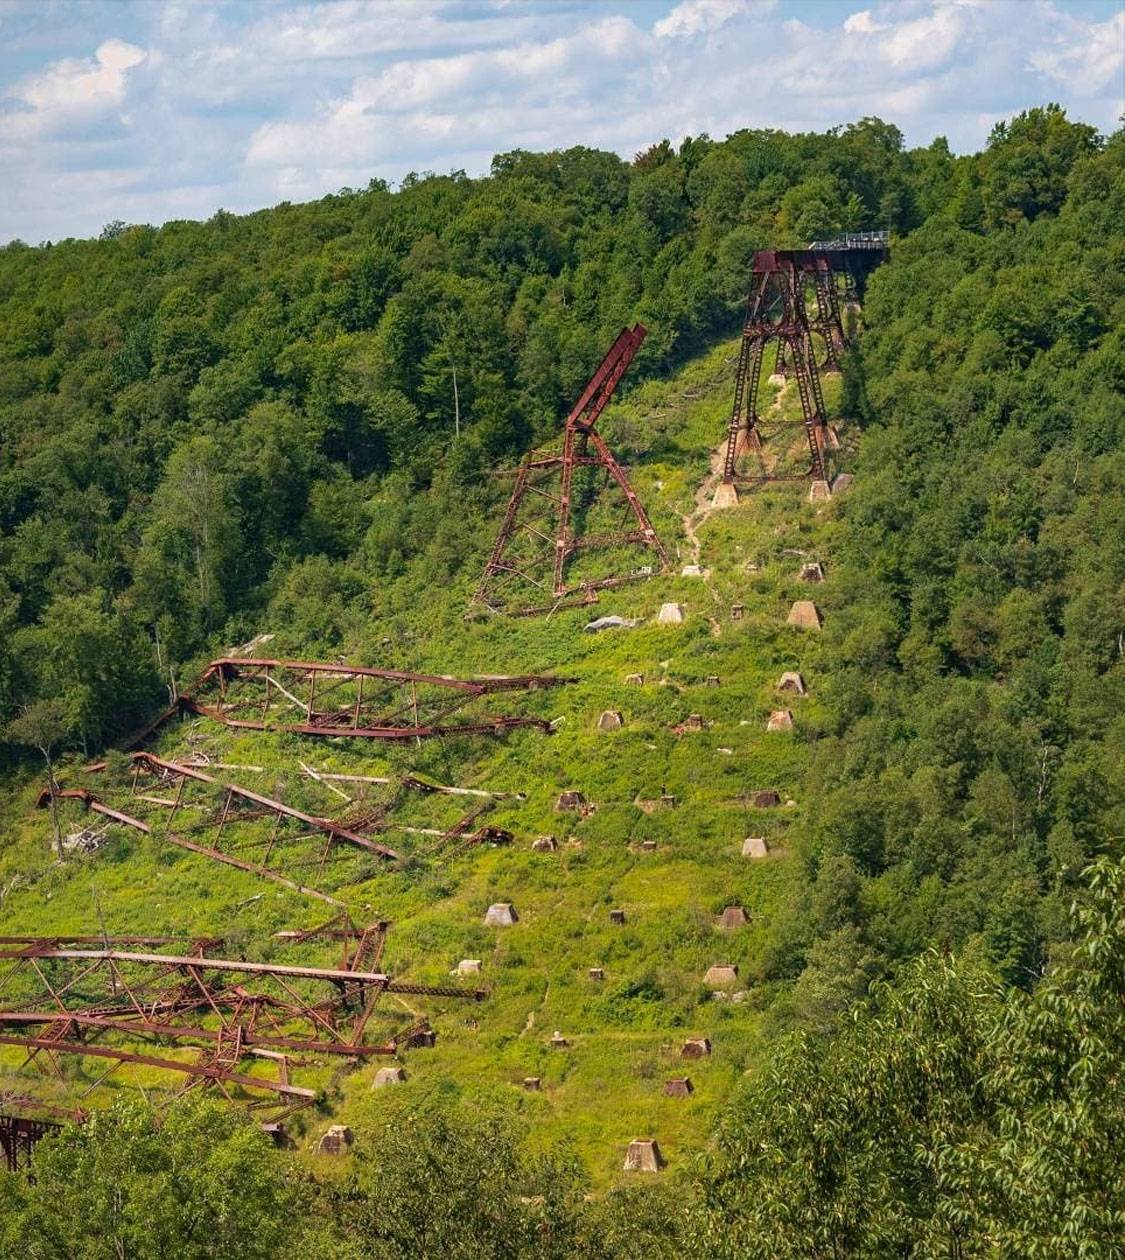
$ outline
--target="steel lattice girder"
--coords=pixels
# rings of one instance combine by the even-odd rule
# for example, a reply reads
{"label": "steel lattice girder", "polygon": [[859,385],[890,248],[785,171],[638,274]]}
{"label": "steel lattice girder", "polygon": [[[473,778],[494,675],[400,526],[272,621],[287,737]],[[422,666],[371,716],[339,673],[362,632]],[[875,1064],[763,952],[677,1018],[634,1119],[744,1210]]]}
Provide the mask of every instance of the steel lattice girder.
{"label": "steel lattice girder", "polygon": [[[354,965],[379,952],[388,926],[381,921],[365,929],[338,929],[359,939],[360,946],[344,968],[326,968],[214,958],[201,951],[182,956],[117,949],[63,948],[55,938],[20,938],[20,949],[0,951],[0,966],[6,965],[0,991],[20,990],[20,1002],[0,1008],[0,1044],[25,1047],[30,1062],[40,1054],[89,1056],[154,1067],[201,1081],[271,1094],[289,1104],[304,1105],[316,1098],[315,1091],[290,1084],[288,1051],[358,1060],[393,1053],[421,1027],[416,1020],[388,1042],[372,1043],[364,1037],[377,1000],[385,993],[481,1001],[487,991],[408,983]],[[94,1041],[110,1034],[136,1043],[155,1038],[201,1049],[197,1060],[178,1059]],[[246,1074],[239,1066],[245,1057],[271,1060],[278,1064],[278,1079]]]}
{"label": "steel lattice girder", "polygon": [[[669,567],[667,554],[625,472],[595,426],[648,331],[641,324],[622,331],[587,384],[565,421],[560,450],[531,451],[517,470],[515,486],[473,603],[494,610],[526,616],[593,601],[596,591],[634,580],[641,574],[618,575],[569,583],[566,568],[578,552],[615,548],[643,548],[653,552],[662,572]],[[601,470],[623,496],[622,524],[616,529],[584,534],[576,525],[573,500],[575,471],[580,469]],[[543,605],[505,608],[506,595],[514,583],[542,591]],[[532,548],[529,556],[517,555],[516,539]],[[543,516],[527,517],[528,504],[539,504]]]}
{"label": "steel lattice girder", "polygon": [[[465,715],[471,720],[449,720],[477,700],[503,693],[526,693],[568,684],[574,679],[532,675],[465,678],[319,662],[229,657],[212,660],[189,690],[128,742],[135,747],[166,721],[184,711],[205,716],[237,729],[272,730],[322,737],[348,737],[397,741],[453,735],[499,735],[522,727],[550,731],[549,721],[531,716],[480,714]],[[301,720],[286,720],[295,708]],[[333,695],[333,706],[326,708],[322,702]]]}
{"label": "steel lattice girder", "polygon": [[[230,812],[225,806],[217,820],[203,825],[215,830],[216,845],[196,843],[168,827],[159,830],[159,839],[177,847],[257,876],[340,908],[344,904],[333,896],[284,874],[284,869],[268,865],[270,859],[277,850],[277,829],[285,818],[301,817],[299,813],[263,797],[260,802],[261,811],[275,817],[275,829],[263,862],[249,862],[217,847]],[[55,789],[55,800],[79,800],[84,808],[146,835],[157,834],[150,823],[108,805],[90,790],[83,788]],[[326,838],[322,859],[337,845],[355,843],[349,830],[309,816],[300,819],[310,830],[324,834]],[[383,860],[391,860],[398,856],[394,851],[370,841],[365,837],[359,837],[364,848]],[[44,789],[38,800],[39,807],[45,807],[50,799],[50,789]],[[226,793],[228,803],[233,794]],[[234,785],[218,785],[227,789]]]}
{"label": "steel lattice girder", "polygon": [[[133,772],[131,800],[165,812],[155,823],[113,807],[88,788],[54,788],[55,799],[80,801],[85,808],[144,834],[156,835],[174,845],[272,881],[340,907],[342,901],[293,877],[299,865],[314,865],[322,873],[330,857],[349,851],[360,856],[368,854],[382,862],[400,859],[397,851],[370,838],[365,832],[395,829],[439,838],[434,852],[456,837],[460,842],[456,850],[445,849],[445,858],[470,845],[487,841],[510,842],[511,833],[483,825],[470,833],[470,825],[503,794],[453,788],[406,776],[394,785],[394,795],[385,803],[366,808],[358,802],[345,823],[313,815],[251,790],[216,778],[198,767],[170,761],[143,751],[132,755]],[[406,792],[452,797],[469,796],[486,798],[450,827],[413,827],[391,820],[390,813],[404,798]],[[179,830],[171,829],[177,813],[198,810],[200,803],[190,798],[187,788],[203,789],[213,800],[212,810]],[[138,791],[141,774],[153,775],[158,783],[176,784],[174,792],[164,797]],[[241,825],[260,818],[274,819],[270,834],[240,835]],[[294,855],[293,846],[321,836],[325,842],[308,856]],[[249,861],[230,850],[265,847],[260,861]],[[51,798],[49,787],[39,793],[38,806],[45,809]],[[105,761],[86,766],[86,773],[98,774],[106,769]],[[297,824],[297,835],[282,830],[283,824]],[[352,872],[357,879],[369,878],[369,871]],[[202,834],[199,841],[188,838],[184,831]]]}

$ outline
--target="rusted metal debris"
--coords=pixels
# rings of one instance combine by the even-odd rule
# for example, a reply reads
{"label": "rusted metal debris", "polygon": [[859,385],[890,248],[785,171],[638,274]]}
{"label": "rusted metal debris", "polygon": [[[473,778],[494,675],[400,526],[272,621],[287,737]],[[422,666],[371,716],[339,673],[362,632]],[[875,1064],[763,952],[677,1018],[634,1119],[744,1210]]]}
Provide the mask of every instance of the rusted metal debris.
{"label": "rusted metal debris", "polygon": [[[485,793],[469,813],[447,828],[411,827],[393,820],[392,813],[408,792],[460,796],[462,792],[409,776],[389,785],[389,796],[378,802],[356,802],[340,820],[314,815],[242,786],[215,777],[197,767],[166,760],[148,752],[133,753],[129,813],[109,805],[100,795],[84,787],[56,789],[55,800],[78,800],[87,809],[124,826],[332,904],[343,904],[336,898],[305,882],[307,870],[315,867],[315,880],[331,873],[337,887],[369,878],[377,864],[400,859],[398,851],[370,837],[394,829],[438,838],[430,851],[446,859],[477,843],[510,843],[511,833],[499,828],[473,824],[492,807],[494,797]],[[104,772],[107,763],[99,762],[85,768],[94,775]],[[50,802],[46,788],[37,799],[41,809]]]}
{"label": "rusted metal debris", "polygon": [[320,737],[346,737],[397,741],[453,735],[499,735],[525,727],[550,732],[549,722],[538,717],[484,713],[476,702],[501,693],[533,692],[566,684],[574,679],[534,675],[477,677],[468,679],[332,663],[233,657],[212,660],[191,687],[172,705],[129,740],[127,747],[137,747],[165,722],[187,711],[238,729],[282,731]]}
{"label": "rusted metal debris", "polygon": [[[231,1101],[241,1100],[254,1109],[270,1108],[273,1121],[316,1100],[316,1091],[290,1082],[290,1071],[321,1057],[361,1062],[373,1056],[392,1055],[429,1025],[418,1019],[385,1041],[370,1041],[368,1031],[378,1001],[385,993],[478,1001],[487,996],[486,990],[412,984],[375,970],[388,926],[383,921],[359,930],[336,920],[305,933],[304,938],[337,931],[355,945],[340,967],[317,967],[213,957],[206,942],[184,954],[170,954],[117,948],[112,941],[95,948],[61,944],[57,938],[22,938],[17,948],[0,950],[0,1044],[25,1048],[27,1064],[60,1076],[60,1055],[109,1059],[113,1066],[96,1083],[126,1064],[139,1064],[187,1079],[180,1090],[212,1085]],[[193,1058],[177,1058],[158,1048],[169,1043],[198,1050]],[[251,1062],[273,1065],[271,1076],[251,1070]]]}
{"label": "rusted metal debris", "polygon": [[0,1154],[8,1171],[13,1173],[27,1170],[30,1165],[34,1147],[44,1137],[60,1128],[56,1122],[0,1112]]}
{"label": "rusted metal debris", "polygon": [[[668,569],[669,558],[626,474],[595,425],[648,332],[640,324],[621,332],[567,417],[560,448],[532,450],[518,469],[511,500],[472,603],[485,609],[515,615],[530,615],[596,602],[598,590],[614,587]],[[628,572],[572,574],[574,561],[597,550],[649,558]],[[617,499],[613,517],[607,518],[611,496]]]}

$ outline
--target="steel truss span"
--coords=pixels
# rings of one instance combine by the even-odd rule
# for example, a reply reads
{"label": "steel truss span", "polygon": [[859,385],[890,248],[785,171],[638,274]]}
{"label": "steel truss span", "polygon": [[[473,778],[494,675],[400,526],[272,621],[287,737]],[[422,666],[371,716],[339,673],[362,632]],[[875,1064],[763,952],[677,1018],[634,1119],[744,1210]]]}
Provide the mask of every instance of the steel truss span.
{"label": "steel truss span", "polygon": [[[668,569],[668,555],[628,477],[595,426],[648,332],[641,324],[622,331],[586,386],[566,419],[559,447],[531,451],[515,473],[515,485],[501,527],[472,602],[475,607],[522,617],[595,602],[597,592]],[[621,571],[631,556],[633,568]],[[604,563],[598,568],[597,552]]]}
{"label": "steel truss span", "polygon": [[[215,777],[200,767],[180,764],[145,752],[133,753],[127,811],[111,805],[87,787],[54,788],[55,801],[78,801],[83,808],[122,826],[337,906],[343,902],[307,882],[311,875],[318,883],[327,872],[337,887],[363,882],[385,863],[400,860],[400,853],[371,837],[394,830],[436,840],[421,851],[432,860],[447,861],[476,844],[512,842],[512,833],[480,822],[500,794],[428,783],[413,776],[382,781],[383,798],[353,802],[340,820],[315,815],[242,786]],[[396,820],[393,813],[407,797],[432,795],[452,802],[468,795],[479,798],[468,813],[443,826],[413,826]],[[104,761],[85,767],[88,774],[99,777],[108,767]],[[37,800],[40,809],[49,806],[52,790],[44,787]]]}
{"label": "steel truss span", "polygon": [[204,941],[179,954],[138,951],[103,937],[100,949],[72,943],[90,938],[19,938],[17,946],[0,951],[0,1044],[24,1048],[26,1065],[59,1077],[61,1056],[102,1059],[111,1064],[90,1089],[127,1064],[141,1065],[181,1078],[180,1094],[197,1087],[214,1087],[229,1100],[274,1112],[273,1119],[316,1101],[317,1091],[291,1082],[290,1072],[318,1060],[362,1062],[374,1056],[392,1055],[421,1036],[432,1037],[425,1020],[416,1018],[384,1041],[371,1040],[368,1029],[383,994],[480,1002],[486,990],[404,983],[377,969],[389,927],[383,920],[359,929],[342,917],[287,938],[298,943],[316,937],[343,941],[343,961],[334,968],[213,957]]}
{"label": "steel truss span", "polygon": [[163,723],[184,712],[208,717],[232,728],[288,732],[320,737],[344,737],[398,741],[454,735],[501,735],[521,727],[549,731],[549,721],[531,716],[490,713],[485,702],[490,697],[506,693],[531,693],[574,681],[549,675],[483,676],[466,679],[404,671],[328,663],[256,658],[225,657],[211,661],[193,685],[175,703],[130,739],[129,747],[138,746]]}

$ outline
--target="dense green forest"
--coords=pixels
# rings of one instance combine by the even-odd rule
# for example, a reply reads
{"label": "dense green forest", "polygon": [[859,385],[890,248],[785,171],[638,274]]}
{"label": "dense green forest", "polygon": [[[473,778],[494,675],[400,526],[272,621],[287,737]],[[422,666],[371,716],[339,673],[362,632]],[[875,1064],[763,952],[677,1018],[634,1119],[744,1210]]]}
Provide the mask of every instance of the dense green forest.
{"label": "dense green forest", "polygon": [[[765,930],[760,965],[772,1059],[726,1107],[712,1151],[669,1189],[628,1187],[587,1202],[583,1168],[565,1149],[541,1150],[486,1107],[435,1107],[425,1126],[394,1125],[335,1182],[297,1179],[229,1112],[187,1106],[157,1132],[144,1109],[119,1107],[44,1153],[35,1185],[4,1181],[6,1254],[50,1257],[275,1255],[283,1240],[261,1221],[308,1222],[305,1255],[760,1254],[771,1256],[1111,1257],[1125,1254],[1121,1089],[1125,928],[1119,860],[1125,827],[1125,472],[1125,135],[1104,138],[1050,106],[997,125],[983,153],[955,157],[942,140],[912,151],[894,126],[872,119],[816,136],[753,131],[653,146],[630,163],[591,149],[499,155],[488,178],[427,175],[205,224],[108,225],[101,239],[0,249],[0,718],[13,793],[51,755],[89,754],[131,730],[209,657],[268,628],[282,651],[406,667],[442,667],[442,638],[457,636],[506,488],[489,474],[550,433],[620,326],[640,319],[650,329],[631,379],[658,383],[736,330],[753,251],[869,227],[892,230],[892,254],[866,291],[862,333],[845,366],[841,410],[861,428],[853,486],[824,527],[832,565],[823,632],[805,660],[820,681],[795,847],[799,880]],[[203,1145],[211,1152],[186,1181],[172,1175]]]}

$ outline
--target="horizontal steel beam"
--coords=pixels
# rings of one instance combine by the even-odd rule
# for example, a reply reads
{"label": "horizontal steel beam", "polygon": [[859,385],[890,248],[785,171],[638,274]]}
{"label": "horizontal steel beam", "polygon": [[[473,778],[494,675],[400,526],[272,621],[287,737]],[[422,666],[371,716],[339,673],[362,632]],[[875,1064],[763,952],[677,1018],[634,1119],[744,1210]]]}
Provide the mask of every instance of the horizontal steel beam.
{"label": "horizontal steel beam", "polygon": [[[137,1018],[135,1014],[120,1018],[74,1012],[47,1011],[43,1012],[3,1011],[0,1015],[0,1026],[48,1025],[86,1027],[137,1035],[157,1035],[218,1043],[222,1036],[221,1030],[185,1025],[164,1021]],[[242,1045],[359,1057],[392,1055],[397,1052],[395,1044],[357,1044],[261,1034],[243,1026],[240,1033]]]}
{"label": "horizontal steel beam", "polygon": [[564,685],[575,680],[550,676],[531,675],[495,676],[486,678],[460,679],[452,676],[425,674],[406,671],[325,663],[277,659],[232,657],[216,659],[209,663],[197,681],[197,685],[215,674],[231,668],[236,675],[248,670],[280,669],[335,678],[366,677],[396,682],[427,684],[480,695],[513,690],[527,690]]}
{"label": "horizontal steel beam", "polygon": [[134,1063],[216,1081],[230,1082],[244,1087],[266,1090],[283,1096],[313,1100],[318,1096],[315,1091],[265,1079],[231,1072],[223,1068],[125,1051],[113,1048],[79,1042],[59,1041],[49,1038],[0,1035],[0,1044],[61,1053],[112,1059],[124,1063]]}
{"label": "horizontal steel beam", "polygon": [[0,951],[0,961],[51,959],[145,964],[173,969],[193,969],[200,972],[218,971],[245,975],[281,977],[327,981],[337,984],[360,985],[379,985],[387,991],[408,995],[442,996],[480,1001],[488,995],[486,990],[469,990],[447,986],[430,986],[395,980],[385,973],[219,959],[197,955],[171,955],[104,949],[67,949],[57,947],[53,938],[44,938],[16,951]]}
{"label": "horizontal steel beam", "polygon": [[213,958],[196,955],[171,955],[104,949],[68,949],[55,947],[52,938],[45,938],[42,944],[33,943],[21,951],[0,951],[0,959],[43,958],[82,960],[101,960],[125,963],[140,963],[175,968],[193,968],[199,970],[232,972],[237,974],[276,976],[334,981],[345,981],[387,985],[392,978],[384,973],[362,972],[344,972],[335,968],[308,967]]}

